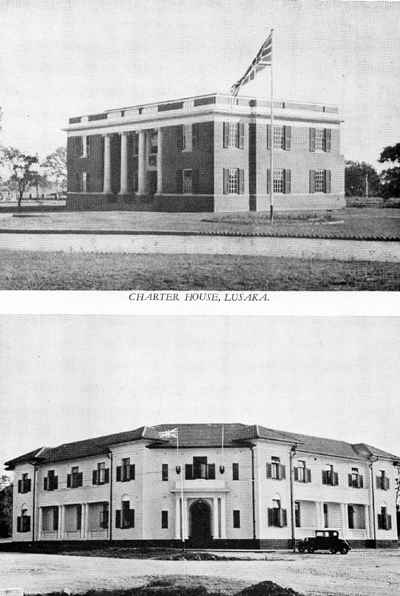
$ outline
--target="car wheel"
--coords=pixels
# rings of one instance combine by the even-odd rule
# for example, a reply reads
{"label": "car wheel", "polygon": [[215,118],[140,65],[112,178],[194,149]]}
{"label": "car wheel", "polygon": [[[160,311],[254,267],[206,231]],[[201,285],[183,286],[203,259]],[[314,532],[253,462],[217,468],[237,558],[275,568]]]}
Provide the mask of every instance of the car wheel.
{"label": "car wheel", "polygon": [[331,549],[330,551],[332,554],[336,554],[337,551],[335,549]]}
{"label": "car wheel", "polygon": [[304,546],[300,546],[299,545],[298,550],[300,553],[304,553],[305,552],[305,548]]}
{"label": "car wheel", "polygon": [[349,549],[348,548],[347,546],[342,546],[340,550],[340,552],[342,555],[346,555],[347,554]]}
{"label": "car wheel", "polygon": [[313,546],[309,546],[307,549],[309,553],[313,553],[315,549],[314,548]]}

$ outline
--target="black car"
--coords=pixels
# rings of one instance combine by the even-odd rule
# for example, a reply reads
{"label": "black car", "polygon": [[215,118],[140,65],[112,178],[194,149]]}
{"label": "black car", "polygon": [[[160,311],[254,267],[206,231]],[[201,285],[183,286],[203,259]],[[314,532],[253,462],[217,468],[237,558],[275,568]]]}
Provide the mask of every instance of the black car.
{"label": "black car", "polygon": [[332,553],[336,553],[347,554],[351,548],[349,544],[346,540],[339,538],[339,532],[335,530],[315,530],[315,537],[308,537],[298,542],[298,551],[301,553],[307,552],[312,553],[317,550],[328,550]]}

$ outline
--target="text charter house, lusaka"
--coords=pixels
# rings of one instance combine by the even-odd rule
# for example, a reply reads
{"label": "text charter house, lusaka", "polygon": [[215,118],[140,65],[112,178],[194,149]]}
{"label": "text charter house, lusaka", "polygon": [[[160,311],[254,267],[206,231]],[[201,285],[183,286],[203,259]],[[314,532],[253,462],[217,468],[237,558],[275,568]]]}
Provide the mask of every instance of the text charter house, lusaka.
{"label": "text charter house, lusaka", "polygon": [[270,207],[270,150],[273,142],[274,164],[273,186],[275,210],[344,208],[344,159],[340,152],[340,120],[336,106],[274,101],[274,134],[271,140],[271,102],[266,100],[219,94],[202,96],[126,108],[70,119],[68,129],[68,181],[67,208],[75,210],[114,210],[235,212],[268,211]]}
{"label": "text charter house, lusaka", "polygon": [[[271,430],[257,425],[229,424],[181,424],[172,431],[173,426],[142,427],[132,431],[66,444],[53,448],[43,447],[7,462],[8,470],[14,470],[13,543],[56,541],[129,541],[133,544],[172,544],[178,546],[182,536],[191,545],[220,547],[285,548],[318,529],[335,529],[354,546],[397,546],[395,490],[398,460],[395,456],[370,446]],[[179,450],[174,435],[178,435]]]}

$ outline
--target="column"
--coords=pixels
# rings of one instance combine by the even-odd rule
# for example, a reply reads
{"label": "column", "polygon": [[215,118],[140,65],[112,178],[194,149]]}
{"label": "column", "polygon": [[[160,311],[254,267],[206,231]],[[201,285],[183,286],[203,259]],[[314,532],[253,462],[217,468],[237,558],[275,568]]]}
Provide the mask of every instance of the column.
{"label": "column", "polygon": [[103,193],[105,194],[111,194],[111,138],[109,134],[105,134],[104,137],[104,170]]}
{"label": "column", "polygon": [[347,508],[346,504],[341,503],[340,505],[341,519],[342,533],[342,537],[346,537],[348,535],[347,524]]}
{"label": "column", "polygon": [[139,133],[138,158],[138,194],[141,195],[145,194],[145,131],[141,130]]}
{"label": "column", "polygon": [[219,538],[218,527],[218,499],[217,497],[213,497],[213,539],[215,540]]}
{"label": "column", "polygon": [[316,502],[317,522],[317,528],[323,529],[324,525],[323,504],[322,502]]}
{"label": "column", "polygon": [[120,176],[120,189],[119,194],[124,195],[128,194],[128,182],[127,159],[127,138],[128,136],[126,132],[121,134],[121,153]]}
{"label": "column", "polygon": [[188,509],[188,502],[187,498],[183,498],[183,510],[184,530],[184,536],[185,540],[188,539],[189,535],[189,528]]}
{"label": "column", "polygon": [[160,127],[158,130],[158,136],[157,143],[158,141],[157,160],[157,194],[161,194],[162,192],[162,130]]}
{"label": "column", "polygon": [[62,540],[64,539],[65,527],[65,506],[61,505],[59,509],[59,539]]}
{"label": "column", "polygon": [[42,524],[42,517],[43,511],[41,507],[39,507],[38,510],[38,519],[37,536],[37,540],[41,540]]}
{"label": "column", "polygon": [[180,498],[176,496],[175,501],[175,539],[178,540],[180,539],[180,521],[181,517],[180,512]]}
{"label": "column", "polygon": [[224,494],[221,498],[221,534],[220,538],[222,539],[226,539],[226,497]]}
{"label": "column", "polygon": [[81,504],[81,523],[80,538],[83,539],[85,538],[85,534],[86,514],[86,506],[85,504]]}

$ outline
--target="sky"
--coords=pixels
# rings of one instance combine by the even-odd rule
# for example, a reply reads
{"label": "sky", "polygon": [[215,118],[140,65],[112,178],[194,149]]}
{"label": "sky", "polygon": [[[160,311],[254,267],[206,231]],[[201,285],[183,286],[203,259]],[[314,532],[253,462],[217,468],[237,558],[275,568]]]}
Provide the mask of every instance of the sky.
{"label": "sky", "polygon": [[[344,122],[342,132],[342,152],[346,159],[369,162],[375,166],[383,147],[399,142],[400,128],[400,41],[399,28],[400,2],[379,1],[239,0],[2,0],[0,4],[0,105],[3,110],[2,144],[44,157],[66,143],[65,128],[70,117],[100,112],[109,109],[216,92],[229,93],[230,87],[243,75],[273,27],[274,95],[276,99],[337,104]],[[270,69],[266,68],[240,94],[262,97],[270,94]]]}
{"label": "sky", "polygon": [[0,463],[35,449],[137,428],[143,425],[209,422],[259,424],[269,428],[343,440],[353,443],[364,442],[400,456],[400,411],[398,406],[400,381],[400,319],[396,317],[312,317],[198,316],[0,315]]}

